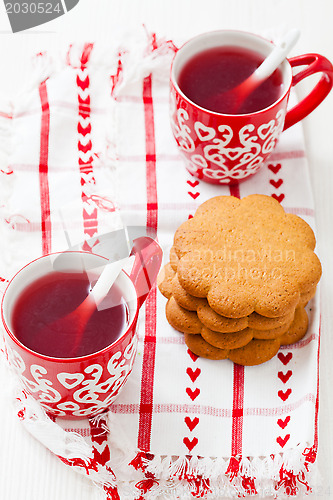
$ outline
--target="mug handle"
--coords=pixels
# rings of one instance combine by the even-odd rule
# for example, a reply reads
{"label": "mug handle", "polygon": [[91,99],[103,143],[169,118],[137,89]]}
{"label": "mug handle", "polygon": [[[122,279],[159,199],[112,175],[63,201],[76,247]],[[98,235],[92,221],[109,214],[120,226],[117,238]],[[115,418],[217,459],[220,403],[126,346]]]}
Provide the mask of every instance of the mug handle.
{"label": "mug handle", "polygon": [[316,73],[323,73],[322,77],[309,94],[297,104],[287,112],[285,120],[284,129],[285,130],[307,116],[323,101],[330,91],[333,85],[333,67],[330,61],[323,56],[314,53],[310,54],[305,54],[288,59],[291,67],[308,66],[304,69],[292,77],[292,86],[294,86],[307,77]]}
{"label": "mug handle", "polygon": [[134,261],[130,276],[131,279],[135,286],[138,298],[139,309],[141,307],[156,281],[162,262],[163,256],[163,252],[159,244],[152,238],[144,236],[134,240],[132,250],[130,255],[134,255]]}

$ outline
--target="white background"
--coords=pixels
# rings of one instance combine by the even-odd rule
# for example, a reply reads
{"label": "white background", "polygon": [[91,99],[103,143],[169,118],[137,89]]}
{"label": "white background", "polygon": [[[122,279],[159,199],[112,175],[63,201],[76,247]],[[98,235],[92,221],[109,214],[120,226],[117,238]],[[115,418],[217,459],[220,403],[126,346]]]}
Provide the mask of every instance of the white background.
{"label": "white background", "polygon": [[[215,29],[230,28],[243,29],[273,36],[292,27],[300,27],[301,37],[292,55],[310,52],[321,53],[333,61],[333,0],[102,0],[80,0],[79,4],[67,14],[43,26],[20,33],[12,34],[3,3],[0,1],[0,93],[13,98],[29,81],[32,70],[30,59],[33,54],[45,50],[53,50],[74,40],[92,41],[99,39],[111,45],[118,32],[136,30],[143,24],[160,35],[180,41],[198,33]],[[333,91],[323,104],[304,121],[304,131],[316,208],[318,251],[323,265],[322,296],[321,376],[320,385],[320,434],[319,465],[325,486],[324,490],[317,492],[316,499],[329,500],[333,498],[333,409],[332,396],[333,369],[332,364],[333,344],[331,329],[331,322],[333,318],[333,234],[332,229],[333,207],[332,191],[333,185]],[[95,489],[88,480],[72,471],[27,434],[14,414],[7,388],[5,370],[0,365],[0,500],[93,500],[97,498]],[[298,94],[303,95],[315,82],[311,79],[300,86]]]}

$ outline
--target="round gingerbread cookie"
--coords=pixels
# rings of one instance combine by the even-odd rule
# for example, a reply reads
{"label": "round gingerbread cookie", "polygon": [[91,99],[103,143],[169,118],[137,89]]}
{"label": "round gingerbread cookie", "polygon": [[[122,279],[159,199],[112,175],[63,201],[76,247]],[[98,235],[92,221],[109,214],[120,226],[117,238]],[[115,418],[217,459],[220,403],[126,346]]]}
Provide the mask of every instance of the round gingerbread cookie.
{"label": "round gingerbread cookie", "polygon": [[[295,310],[295,306],[285,311],[281,316],[271,317],[264,316],[254,311],[248,316],[237,318],[228,318],[217,313],[211,308],[206,299],[192,296],[182,287],[179,281],[177,273],[177,265],[174,265],[174,276],[171,287],[171,292],[179,304],[186,309],[193,311],[198,309],[199,305],[201,309],[203,323],[209,328],[216,329],[216,331],[221,331],[226,332],[239,330],[247,327],[258,329],[269,329],[277,327],[287,323],[294,316]],[[305,306],[310,299],[315,295],[315,288],[307,292],[301,294],[299,304]],[[170,253],[176,254],[173,246]],[[171,286],[168,282],[167,287]],[[204,309],[206,310],[204,314]],[[215,325],[213,326],[214,321]]]}
{"label": "round gingerbread cookie", "polygon": [[293,308],[285,314],[274,318],[270,318],[266,317],[254,312],[248,316],[248,326],[257,330],[264,330],[273,329],[290,324],[293,320],[295,312],[295,308]]}
{"label": "round gingerbread cookie", "polygon": [[[233,337],[232,343],[234,344],[238,342],[242,343],[244,341],[239,339],[248,338],[251,331],[251,338],[258,339],[262,339],[266,340],[279,338],[288,331],[288,330],[293,323],[291,322],[271,330],[258,330],[248,328],[234,332],[217,332],[208,328],[203,324],[195,311],[189,311],[180,306],[172,295],[166,306],[166,314],[168,322],[177,330],[183,333],[200,334],[209,342],[208,335],[217,340],[211,344],[218,346],[217,339],[221,337],[220,343],[224,336],[227,341],[228,336]],[[205,334],[202,333],[205,328]]]}
{"label": "round gingerbread cookie", "polygon": [[[185,341],[190,350],[199,356],[214,360],[227,358],[240,365],[247,366],[259,365],[273,358],[277,353],[281,345],[288,345],[299,341],[305,335],[308,324],[308,319],[306,311],[301,307],[296,309],[294,320],[287,333],[275,339],[261,340],[254,338],[242,347],[228,349],[219,347],[210,343],[213,337],[207,334],[207,330],[204,326],[201,332],[205,335],[204,339],[202,335],[193,335],[185,333]],[[220,336],[226,335],[229,337],[234,334],[223,334],[214,332]],[[238,333],[242,334],[251,329],[246,329]]]}
{"label": "round gingerbread cookie", "polygon": [[173,245],[170,250],[169,255],[170,264],[173,270],[176,272],[179,260],[175,249]]}
{"label": "round gingerbread cookie", "polygon": [[206,303],[206,299],[203,298],[193,297],[182,288],[178,280],[177,273],[172,280],[171,285],[171,292],[177,303],[182,307],[190,311],[197,311],[199,306]]}
{"label": "round gingerbread cookie", "polygon": [[275,339],[280,337],[287,332],[294,320],[294,318],[292,318],[288,323],[284,325],[280,325],[280,326],[271,330],[261,330],[253,329],[254,334],[254,338],[259,340],[263,339],[264,340]]}
{"label": "round gingerbread cookie", "polygon": [[216,313],[209,305],[206,300],[204,303],[199,305],[197,309],[197,313],[200,320],[206,327],[212,329],[210,330],[226,333],[238,331],[248,327],[258,330],[272,330],[279,327],[284,327],[287,329],[293,319],[294,314],[294,310],[292,310],[285,315],[275,318],[266,318],[256,313],[253,313],[243,318],[227,318]]}
{"label": "round gingerbread cookie", "polygon": [[168,301],[166,305],[166,317],[170,325],[177,330],[183,333],[197,334],[201,333],[202,324],[198,318],[196,312],[188,311],[179,306],[172,296]]}
{"label": "round gingerbread cookie", "polygon": [[[190,311],[196,311],[201,322],[208,328],[214,331],[218,331],[224,333],[239,331],[247,327],[253,328],[257,330],[271,330],[280,326],[284,326],[289,325],[293,318],[295,310],[293,309],[282,316],[272,318],[264,317],[255,312],[243,318],[227,318],[216,313],[209,305],[206,299],[192,296],[181,287],[177,275],[169,263],[161,270],[158,280],[158,286],[161,292],[168,299],[172,295],[180,306]],[[314,290],[307,294],[305,298],[307,302],[314,294]]]}
{"label": "round gingerbread cookie", "polygon": [[254,339],[249,343],[245,346],[238,349],[230,350],[228,356],[230,360],[237,364],[247,366],[259,365],[269,360],[274,357],[277,353],[280,347],[280,339],[266,340],[258,340]]}
{"label": "round gingerbread cookie", "polygon": [[206,358],[213,360],[219,360],[226,359],[228,356],[229,350],[225,349],[220,349],[209,344],[199,335],[193,335],[186,333],[184,335],[186,345],[192,352],[198,356]]}
{"label": "round gingerbread cookie", "polygon": [[313,288],[306,292],[301,294],[300,301],[300,306],[301,304],[304,308],[310,300],[315,296],[316,291],[316,287],[313,287]]}
{"label": "round gingerbread cookie", "polygon": [[157,281],[157,285],[160,291],[165,297],[169,299],[171,297],[172,293],[172,281],[175,275],[175,271],[171,268],[170,262],[163,267],[158,276]]}
{"label": "round gingerbread cookie", "polygon": [[215,332],[203,326],[201,331],[201,335],[205,341],[215,347],[222,349],[236,349],[244,346],[252,340],[253,336],[253,332],[251,329],[247,328],[243,330],[236,333],[225,333]]}
{"label": "round gingerbread cookie", "polygon": [[240,200],[234,197],[222,196],[210,199],[198,208],[193,218],[186,221],[177,230],[174,237],[174,251],[178,258],[177,273],[180,284],[191,296],[206,298],[212,309],[220,315],[231,318],[241,318],[249,315],[254,311],[263,316],[271,318],[282,316],[293,309],[299,304],[301,295],[314,289],[321,276],[321,267],[319,259],[314,253],[315,239],[312,229],[306,222],[296,215],[285,213],[281,205],[270,196],[260,195],[250,195]]}
{"label": "round gingerbread cookie", "polygon": [[228,333],[242,330],[248,327],[249,321],[249,317],[245,317],[236,319],[232,318],[227,318],[216,313],[208,304],[206,299],[199,299],[205,301],[197,307],[197,312],[198,316],[201,322],[208,328],[214,331],[224,333]]}
{"label": "round gingerbread cookie", "polygon": [[287,345],[296,343],[304,337],[307,331],[308,325],[308,318],[306,310],[302,307],[297,307],[294,320],[287,332],[283,335],[282,335],[280,339],[281,345]]}

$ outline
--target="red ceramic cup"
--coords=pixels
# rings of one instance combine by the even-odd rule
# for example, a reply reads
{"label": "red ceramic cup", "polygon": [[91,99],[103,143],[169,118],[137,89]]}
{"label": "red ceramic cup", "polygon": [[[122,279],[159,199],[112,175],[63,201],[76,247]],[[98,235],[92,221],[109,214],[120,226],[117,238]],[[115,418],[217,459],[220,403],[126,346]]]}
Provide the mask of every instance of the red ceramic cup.
{"label": "red ceramic cup", "polygon": [[[170,111],[172,131],[180,151],[185,160],[188,171],[198,178],[214,184],[228,184],[243,180],[257,172],[275,147],[281,132],[304,118],[320,104],[332,88],[333,82],[333,66],[324,56],[316,54],[307,54],[284,60],[280,66],[283,82],[283,92],[279,99],[267,108],[248,114],[224,114],[204,109],[188,98],[179,87],[179,76],[184,64],[196,54],[204,50],[219,46],[236,46],[257,52],[266,57],[273,48],[273,44],[261,37],[247,32],[225,30],[202,34],[185,43],[176,53],[171,67]],[[309,94],[291,109],[286,111],[291,87],[313,73],[322,73],[321,78]],[[292,67],[306,66],[293,77]]]}
{"label": "red ceramic cup", "polygon": [[[84,418],[96,415],[106,410],[119,394],[131,372],[137,349],[137,340],[136,329],[139,310],[156,279],[162,260],[162,249],[152,238],[144,237],[134,241],[134,264],[130,275],[122,271],[116,281],[128,306],[128,318],[126,330],[115,342],[102,350],[82,357],[72,358],[56,358],[43,355],[29,349],[16,338],[12,326],[12,311],[17,298],[27,285],[53,270],[55,260],[60,254],[47,255],[33,261],[20,270],[10,282],[4,294],[1,308],[2,318],[5,329],[5,344],[9,362],[21,381],[24,389],[40,403],[47,412],[58,417],[71,418]],[[72,251],[61,254],[61,269],[65,271],[80,271],[104,266],[107,261],[103,257],[89,253]]]}

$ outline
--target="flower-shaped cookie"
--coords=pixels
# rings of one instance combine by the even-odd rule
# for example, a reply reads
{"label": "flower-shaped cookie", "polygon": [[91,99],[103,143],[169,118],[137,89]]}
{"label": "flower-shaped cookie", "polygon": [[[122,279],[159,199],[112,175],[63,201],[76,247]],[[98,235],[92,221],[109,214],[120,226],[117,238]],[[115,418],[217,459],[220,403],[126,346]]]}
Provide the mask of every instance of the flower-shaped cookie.
{"label": "flower-shaped cookie", "polygon": [[269,317],[280,316],[295,308],[300,301],[300,296],[314,290],[321,276],[321,264],[314,252],[315,240],[313,231],[305,221],[296,215],[285,213],[281,205],[273,198],[263,195],[250,195],[240,200],[230,196],[219,196],[206,201],[197,210],[193,218],[183,223],[174,234],[174,250],[179,260],[177,264],[177,273],[180,284],[193,297],[206,297],[211,308],[219,314],[231,318],[241,318],[254,312]]}

